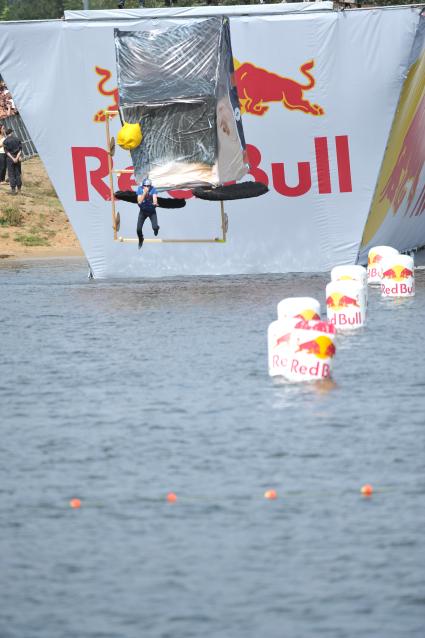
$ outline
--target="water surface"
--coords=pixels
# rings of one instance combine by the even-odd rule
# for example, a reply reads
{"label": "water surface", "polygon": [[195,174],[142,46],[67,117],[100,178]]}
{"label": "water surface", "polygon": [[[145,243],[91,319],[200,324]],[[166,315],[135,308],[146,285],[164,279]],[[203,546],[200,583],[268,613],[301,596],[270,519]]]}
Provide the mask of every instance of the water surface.
{"label": "water surface", "polygon": [[[323,305],[327,274],[175,278],[131,281],[88,281],[83,259],[0,263],[1,374],[0,379],[0,634],[1,638],[283,638],[400,638],[425,636],[425,555],[423,539],[425,503],[424,439],[425,385],[423,331],[425,312],[425,273],[418,270],[415,300],[382,301],[377,290],[371,290],[368,328],[338,339],[333,384],[286,384],[267,376],[266,332],[280,298],[296,295],[316,296]],[[360,497],[359,488],[370,482],[376,489],[372,499]],[[273,502],[263,499],[265,489],[277,489],[280,498]],[[73,511],[67,504],[71,497],[82,498],[83,508]],[[179,496],[175,505],[164,500],[170,490]]]}

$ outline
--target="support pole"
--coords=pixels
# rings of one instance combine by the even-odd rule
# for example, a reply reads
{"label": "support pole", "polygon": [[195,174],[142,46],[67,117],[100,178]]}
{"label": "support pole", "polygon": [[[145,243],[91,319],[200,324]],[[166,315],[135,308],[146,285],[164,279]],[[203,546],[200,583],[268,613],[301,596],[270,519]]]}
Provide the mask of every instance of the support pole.
{"label": "support pole", "polygon": [[118,239],[117,238],[117,225],[115,203],[113,180],[112,158],[111,155],[111,142],[109,122],[109,114],[110,113],[106,112],[106,121],[105,119],[106,127],[106,135],[107,145],[108,159],[109,181],[110,191],[112,210],[112,225],[114,233],[114,240]]}
{"label": "support pole", "polygon": [[222,200],[220,202],[221,214],[221,218],[222,238],[223,242],[226,242],[226,238],[228,226],[228,219],[227,215],[224,210],[224,204]]}

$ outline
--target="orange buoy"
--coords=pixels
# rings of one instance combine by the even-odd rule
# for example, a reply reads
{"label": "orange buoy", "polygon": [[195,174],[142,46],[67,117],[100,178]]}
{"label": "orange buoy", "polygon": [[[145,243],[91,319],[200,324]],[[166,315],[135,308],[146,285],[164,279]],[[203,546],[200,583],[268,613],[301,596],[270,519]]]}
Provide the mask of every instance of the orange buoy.
{"label": "orange buoy", "polygon": [[373,488],[370,484],[366,484],[362,486],[361,490],[361,494],[364,496],[371,496],[373,492]]}
{"label": "orange buoy", "polygon": [[82,507],[81,506],[81,500],[77,498],[72,498],[69,502],[70,507],[74,509]]}
{"label": "orange buoy", "polygon": [[177,495],[175,493],[171,492],[167,494],[167,500],[169,503],[173,503],[177,501]]}
{"label": "orange buoy", "polygon": [[272,489],[271,490],[267,490],[264,494],[264,498],[268,499],[269,500],[273,500],[277,499],[278,496],[276,491]]}

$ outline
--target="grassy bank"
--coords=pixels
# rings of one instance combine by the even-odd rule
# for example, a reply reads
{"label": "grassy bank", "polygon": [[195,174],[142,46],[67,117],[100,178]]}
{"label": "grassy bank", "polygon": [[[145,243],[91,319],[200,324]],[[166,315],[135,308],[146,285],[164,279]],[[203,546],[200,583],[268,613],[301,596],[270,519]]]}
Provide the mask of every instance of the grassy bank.
{"label": "grassy bank", "polygon": [[40,159],[36,157],[22,163],[23,186],[21,193],[15,196],[10,195],[9,185],[4,183],[0,184],[0,258],[11,258],[69,256],[83,255],[81,248]]}

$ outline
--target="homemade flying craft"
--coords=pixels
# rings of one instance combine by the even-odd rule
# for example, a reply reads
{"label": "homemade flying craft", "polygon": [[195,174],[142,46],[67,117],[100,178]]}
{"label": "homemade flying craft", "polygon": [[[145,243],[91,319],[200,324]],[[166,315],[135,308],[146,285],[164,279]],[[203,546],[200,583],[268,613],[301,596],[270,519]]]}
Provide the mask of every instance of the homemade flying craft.
{"label": "homemade flying craft", "polygon": [[[219,17],[157,20],[146,20],[138,31],[114,29],[117,69],[120,118],[123,126],[116,139],[122,148],[130,151],[133,169],[112,169],[112,159],[115,149],[115,141],[110,134],[109,118],[117,112],[106,111],[106,130],[108,151],[114,239],[125,242],[138,239],[119,237],[120,217],[115,208],[115,200],[138,203],[135,191],[114,191],[113,174],[134,173],[136,183],[148,176],[159,192],[187,189],[200,199],[220,202],[221,237],[205,239],[145,239],[156,243],[179,242],[226,242],[228,220],[222,201],[260,196],[268,191],[268,187],[259,182],[245,181],[238,183],[247,174],[249,169],[237,91],[234,79],[234,71],[228,17]],[[186,200],[159,196],[158,205],[163,208],[182,208]]]}

